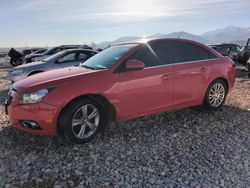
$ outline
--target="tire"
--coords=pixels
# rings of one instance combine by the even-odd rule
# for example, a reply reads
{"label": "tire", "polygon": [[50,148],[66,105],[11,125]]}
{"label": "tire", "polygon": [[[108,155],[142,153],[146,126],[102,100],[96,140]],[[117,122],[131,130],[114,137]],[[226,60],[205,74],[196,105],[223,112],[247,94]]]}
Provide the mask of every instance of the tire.
{"label": "tire", "polygon": [[[63,135],[66,140],[71,143],[83,144],[84,143],[89,141],[95,137],[97,133],[105,129],[108,123],[108,119],[104,107],[94,101],[87,98],[83,98],[73,102],[66,107],[61,114],[58,121],[58,127],[59,133]],[[93,115],[93,118],[89,118],[92,117]],[[88,118],[85,117],[87,116]]]}
{"label": "tire", "polygon": [[206,92],[203,104],[204,108],[210,110],[215,111],[221,108],[221,107],[224,103],[226,99],[227,95],[227,93],[228,89],[226,84],[224,80],[219,79],[214,81],[209,85],[209,86]]}
{"label": "tire", "polygon": [[18,66],[22,64],[22,60],[20,58],[18,59],[12,59],[10,60],[10,64],[15,67],[16,66]]}

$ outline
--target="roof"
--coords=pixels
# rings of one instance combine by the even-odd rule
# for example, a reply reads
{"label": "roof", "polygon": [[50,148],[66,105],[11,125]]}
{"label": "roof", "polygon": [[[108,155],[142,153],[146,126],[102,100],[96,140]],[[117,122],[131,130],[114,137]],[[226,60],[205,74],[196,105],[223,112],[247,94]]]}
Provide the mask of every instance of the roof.
{"label": "roof", "polygon": [[66,52],[79,51],[85,51],[99,53],[97,51],[89,49],[79,48],[76,48],[72,49],[68,49],[62,50]]}
{"label": "roof", "polygon": [[140,44],[147,43],[153,41],[169,40],[170,41],[178,41],[189,42],[204,45],[200,43],[192,40],[179,38],[143,38],[141,39],[136,40],[120,43],[116,44],[113,46],[118,45],[134,44]]}

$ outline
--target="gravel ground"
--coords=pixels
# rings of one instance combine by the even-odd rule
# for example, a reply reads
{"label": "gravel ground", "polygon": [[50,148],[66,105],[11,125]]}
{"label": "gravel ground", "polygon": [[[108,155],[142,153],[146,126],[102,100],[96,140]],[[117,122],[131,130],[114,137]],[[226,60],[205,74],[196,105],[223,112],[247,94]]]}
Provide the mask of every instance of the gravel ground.
{"label": "gravel ground", "polygon": [[10,84],[4,79],[8,67],[0,65],[0,114],[0,187],[128,187],[250,187],[250,81],[243,72],[239,71],[236,86],[227,99],[226,104],[220,111],[213,113],[189,109],[142,118],[122,123],[112,123],[104,134],[99,136],[91,142],[84,145],[69,145],[59,138],[33,136],[14,130],[9,124],[8,118],[4,115],[3,104]]}

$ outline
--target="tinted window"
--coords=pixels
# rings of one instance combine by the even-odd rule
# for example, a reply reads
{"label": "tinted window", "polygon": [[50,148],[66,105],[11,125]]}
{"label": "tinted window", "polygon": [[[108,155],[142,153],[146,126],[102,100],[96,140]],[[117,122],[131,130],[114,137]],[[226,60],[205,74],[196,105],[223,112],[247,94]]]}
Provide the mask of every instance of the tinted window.
{"label": "tinted window", "polygon": [[134,59],[142,61],[145,65],[145,67],[149,67],[156,66],[160,65],[160,61],[152,48],[147,44],[143,45],[135,52],[128,58],[128,60],[130,59]]}
{"label": "tinted window", "polygon": [[167,64],[176,63],[176,53],[177,47],[175,43],[175,42],[168,41],[170,42],[164,41],[154,41],[150,43],[151,48],[153,49],[155,53],[158,57],[160,60],[160,62],[162,65]]}
{"label": "tinted window", "polygon": [[212,59],[217,57],[214,55],[206,49],[203,48],[197,45],[189,43],[179,42],[177,45],[177,63],[180,62],[194,61],[203,60]]}
{"label": "tinted window", "polygon": [[157,42],[152,42],[150,45],[160,59],[161,60],[161,64],[169,64],[185,62],[203,60],[216,58],[216,56],[214,55],[206,49],[194,44],[185,42],[169,41],[155,41]]}
{"label": "tinted window", "polygon": [[83,53],[79,53],[78,60],[79,61],[83,61],[87,59],[88,55],[82,52]]}
{"label": "tinted window", "polygon": [[70,53],[62,57],[63,62],[65,62],[76,61],[75,57],[76,55],[76,53]]}
{"label": "tinted window", "polygon": [[66,52],[61,51],[61,52],[55,54],[48,57],[43,60],[43,61],[47,62],[51,61],[55,61],[56,60],[64,54]]}

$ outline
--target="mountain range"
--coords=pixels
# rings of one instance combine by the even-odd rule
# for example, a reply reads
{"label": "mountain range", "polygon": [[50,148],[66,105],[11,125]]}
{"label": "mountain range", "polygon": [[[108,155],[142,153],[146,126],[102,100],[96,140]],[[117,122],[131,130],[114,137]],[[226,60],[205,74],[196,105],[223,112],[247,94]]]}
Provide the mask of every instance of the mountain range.
{"label": "mountain range", "polygon": [[[248,38],[250,38],[250,26],[249,28],[245,28],[233,26],[228,26],[226,27],[217,29],[206,32],[200,35],[196,35],[183,31],[164,34],[165,33],[157,33],[146,37],[149,38],[180,38],[193,40],[201,43],[208,44],[210,44],[231,43],[229,42],[236,43],[242,45],[244,45]],[[104,48],[110,45],[136,40],[141,38],[143,37],[135,36],[124,36],[115,40],[102,42],[96,45],[97,48]]]}

